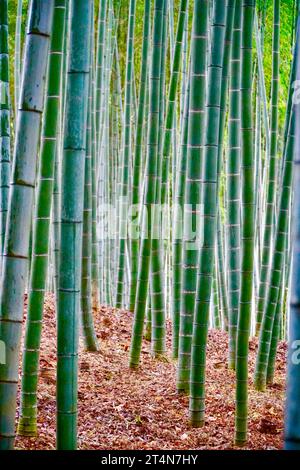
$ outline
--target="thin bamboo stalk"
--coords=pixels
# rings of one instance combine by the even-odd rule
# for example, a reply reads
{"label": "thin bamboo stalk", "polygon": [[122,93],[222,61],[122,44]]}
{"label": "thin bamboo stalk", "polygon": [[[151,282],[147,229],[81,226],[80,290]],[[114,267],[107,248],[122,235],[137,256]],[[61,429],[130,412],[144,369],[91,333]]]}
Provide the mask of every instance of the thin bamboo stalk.
{"label": "thin bamboo stalk", "polygon": [[[93,143],[92,138],[92,120],[93,116],[92,87],[92,75],[93,56],[91,47],[89,98],[87,125],[86,144],[85,169],[84,192],[83,223],[82,246],[82,263],[81,286],[81,303],[82,325],[85,347],[88,351],[98,351],[97,339],[94,327],[92,304],[92,147]],[[91,46],[93,43],[93,29],[94,15],[91,16]]]}
{"label": "thin bamboo stalk", "polygon": [[132,121],[131,117],[132,109],[132,80],[134,71],[133,56],[134,29],[135,23],[135,18],[136,0],[130,0],[129,11],[129,17],[127,43],[126,70],[125,98],[124,111],[124,119],[123,123],[124,127],[124,139],[122,161],[122,178],[120,194],[121,201],[120,202],[120,237],[118,273],[117,288],[116,307],[121,309],[123,302],[124,271],[125,267],[125,250],[127,235],[127,230],[126,226],[127,222],[126,213],[127,215],[126,207],[128,204],[129,182],[129,167],[131,164],[132,140]]}
{"label": "thin bamboo stalk", "polygon": [[236,445],[244,445],[247,439],[248,405],[248,358],[252,303],[253,287],[254,245],[254,178],[253,165],[254,161],[252,111],[252,42],[253,22],[255,7],[255,0],[244,0],[242,7],[243,15],[242,26],[241,101],[242,110],[241,117],[241,139],[242,207],[242,218],[241,239],[242,243],[241,258],[241,282],[238,319],[236,365],[236,396],[235,441]]}
{"label": "thin bamboo stalk", "polygon": [[[144,24],[143,35],[142,58],[139,97],[139,102],[134,153],[133,172],[132,193],[131,200],[132,208],[135,212],[135,219],[139,224],[141,187],[142,167],[142,146],[144,134],[145,105],[147,88],[146,84],[148,73],[149,52],[151,13],[151,4],[150,0],[146,0],[144,8]],[[129,311],[134,311],[136,292],[138,269],[139,241],[139,233],[131,233],[131,280],[129,306]]]}
{"label": "thin bamboo stalk", "polygon": [[161,154],[162,142],[164,131],[163,127],[164,123],[165,111],[166,58],[167,52],[168,29],[167,20],[167,12],[168,2],[165,0],[164,5],[163,27],[162,31],[161,48],[160,83],[160,98],[159,121],[159,132],[158,143],[159,151],[158,155],[156,189],[154,213],[153,215],[154,226],[151,249],[151,258],[150,262],[151,270],[151,316],[152,320],[151,343],[151,352],[153,356],[159,356],[165,353],[166,346],[165,342],[166,338],[166,328],[165,321],[166,317],[165,308],[165,291],[164,274],[163,251],[164,231],[162,225],[163,213],[164,207],[161,203],[162,179],[162,161]]}
{"label": "thin bamboo stalk", "polygon": [[17,9],[16,21],[15,40],[15,49],[14,72],[14,82],[15,88],[14,86],[15,102],[15,113],[17,113],[20,93],[20,88],[21,66],[22,49],[21,44],[21,34],[22,18],[22,14],[23,0],[18,0]]}
{"label": "thin bamboo stalk", "polygon": [[188,124],[189,114],[189,96],[190,94],[189,79],[188,77],[187,86],[185,108],[183,119],[183,125],[180,155],[178,165],[179,169],[179,173],[176,184],[175,199],[174,221],[173,230],[173,249],[172,266],[173,270],[172,289],[172,347],[173,357],[177,359],[178,357],[179,340],[180,320],[180,302],[182,283],[182,247],[183,225],[183,216],[184,200],[186,181],[187,159]]}
{"label": "thin bamboo stalk", "polygon": [[8,4],[7,0],[1,0],[0,5],[0,173],[1,177],[0,182],[0,252],[3,256],[6,228],[6,224],[8,208],[9,187],[10,177],[10,149],[11,143],[10,120],[11,113],[10,110],[9,72],[8,28]]}
{"label": "thin bamboo stalk", "polygon": [[236,341],[240,285],[240,202],[241,197],[240,188],[240,171],[241,136],[240,134],[241,118],[240,109],[241,95],[240,91],[241,79],[241,34],[242,12],[242,0],[236,0],[233,36],[233,44],[231,60],[230,97],[229,98],[228,146],[227,167],[227,203],[226,224],[228,263],[228,276],[229,320],[229,368],[235,369],[236,355]]}

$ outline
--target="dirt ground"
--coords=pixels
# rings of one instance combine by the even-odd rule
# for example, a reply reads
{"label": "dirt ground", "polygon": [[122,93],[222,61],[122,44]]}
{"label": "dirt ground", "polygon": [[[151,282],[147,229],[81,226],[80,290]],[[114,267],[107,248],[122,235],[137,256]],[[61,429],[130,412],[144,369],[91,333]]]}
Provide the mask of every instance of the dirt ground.
{"label": "dirt ground", "polygon": [[[99,342],[99,353],[87,353],[80,345],[79,406],[79,449],[119,450],[132,449],[161,450],[233,449],[234,415],[234,400],[235,394],[234,373],[227,368],[227,334],[219,331],[210,331],[207,358],[207,414],[206,425],[200,429],[192,429],[188,422],[188,398],[177,394],[175,386],[176,372],[176,363],[171,359],[170,346],[170,325],[168,325],[168,356],[163,360],[154,360],[150,354],[150,344],[144,341],[141,366],[136,372],[128,369],[128,352],[130,345],[130,339],[132,318],[129,312],[103,308],[95,314],[95,325]],[[249,441],[247,449],[280,449],[282,445],[286,346],[283,342],[279,346],[275,384],[264,393],[254,391],[251,380],[257,344],[255,339],[250,342],[250,352]],[[48,294],[45,309],[45,324],[43,334],[41,362],[41,376],[38,394],[39,402],[39,434],[37,438],[17,438],[16,449],[55,449],[55,388],[56,344],[55,319],[53,298]]]}

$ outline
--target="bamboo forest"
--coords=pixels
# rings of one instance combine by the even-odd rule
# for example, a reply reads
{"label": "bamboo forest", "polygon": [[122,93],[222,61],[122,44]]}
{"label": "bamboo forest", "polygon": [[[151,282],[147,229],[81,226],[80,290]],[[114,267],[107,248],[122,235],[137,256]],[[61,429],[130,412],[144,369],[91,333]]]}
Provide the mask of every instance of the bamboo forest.
{"label": "bamboo forest", "polygon": [[179,459],[159,462],[181,464],[180,455],[196,464],[198,450],[300,450],[300,0],[0,0],[0,450],[60,450],[147,451],[150,463],[157,464],[151,451],[160,451],[162,456],[176,449]]}

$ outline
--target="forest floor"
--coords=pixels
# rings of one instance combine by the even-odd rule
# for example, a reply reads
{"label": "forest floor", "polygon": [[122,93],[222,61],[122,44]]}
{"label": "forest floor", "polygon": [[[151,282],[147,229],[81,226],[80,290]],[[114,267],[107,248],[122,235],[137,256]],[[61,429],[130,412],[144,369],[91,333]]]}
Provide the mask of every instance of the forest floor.
{"label": "forest floor", "polygon": [[[168,327],[168,356],[162,360],[154,360],[150,354],[150,344],[144,340],[141,365],[137,371],[133,371],[128,368],[128,355],[130,340],[132,317],[129,312],[103,308],[95,314],[95,326],[99,340],[99,353],[87,353],[80,344],[79,372],[79,449],[119,450],[132,449],[158,450],[233,449],[235,384],[234,373],[227,368],[227,335],[220,331],[210,331],[207,355],[207,413],[206,425],[200,429],[192,429],[188,423],[188,397],[177,395],[175,386],[176,372],[176,364],[171,358],[170,324]],[[250,346],[249,443],[246,449],[280,449],[282,445],[286,346],[283,342],[279,346],[275,384],[264,393],[259,393],[254,390],[252,384],[252,374],[257,344],[256,339],[251,339]],[[53,297],[48,295],[45,307],[45,317],[42,346],[40,380],[38,395],[39,403],[39,434],[37,438],[17,438],[16,449],[55,449],[55,392],[56,345],[55,318]]]}

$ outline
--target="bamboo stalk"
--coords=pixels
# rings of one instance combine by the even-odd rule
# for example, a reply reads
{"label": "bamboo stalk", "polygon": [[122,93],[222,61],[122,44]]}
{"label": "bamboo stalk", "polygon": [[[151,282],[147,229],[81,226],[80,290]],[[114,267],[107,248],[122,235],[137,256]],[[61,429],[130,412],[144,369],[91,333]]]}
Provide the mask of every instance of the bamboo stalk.
{"label": "bamboo stalk", "polygon": [[[139,95],[139,102],[137,122],[135,144],[133,168],[133,176],[131,201],[132,207],[135,212],[135,219],[139,224],[140,210],[141,181],[142,173],[142,153],[143,149],[142,145],[145,132],[144,129],[146,92],[147,88],[146,84],[148,73],[150,30],[151,11],[150,10],[151,4],[150,0],[146,0],[144,8],[144,22],[143,37],[142,58]],[[129,311],[134,311],[135,304],[138,268],[139,240],[138,232],[131,235],[131,280],[129,306]]]}
{"label": "bamboo stalk", "polygon": [[229,320],[229,368],[235,369],[236,355],[236,341],[240,284],[240,202],[241,197],[240,188],[240,172],[241,136],[240,132],[241,120],[240,108],[241,96],[240,92],[241,78],[241,35],[242,13],[242,0],[236,0],[233,36],[233,46],[231,60],[230,94],[229,101],[229,128],[227,166],[227,218],[226,223],[228,262]]}
{"label": "bamboo stalk", "polygon": [[68,83],[67,87],[64,144],[62,172],[61,225],[61,246],[59,260],[57,347],[57,448],[65,450],[77,449],[77,384],[78,362],[78,330],[80,302],[81,268],[82,229],[83,217],[84,187],[84,172],[86,148],[86,135],[90,52],[90,19],[92,2],[88,0],[78,0],[71,2],[70,48],[68,68]]}
{"label": "bamboo stalk", "polygon": [[127,230],[126,205],[128,204],[129,184],[129,166],[131,165],[132,139],[132,121],[131,117],[132,107],[132,95],[133,61],[133,48],[134,34],[135,18],[136,0],[130,0],[129,11],[129,17],[127,43],[126,72],[124,119],[123,123],[124,127],[124,139],[122,161],[122,178],[120,194],[121,201],[120,202],[120,237],[118,273],[117,288],[116,307],[121,308],[123,304],[124,269],[125,267],[125,250],[127,235]]}
{"label": "bamboo stalk", "polygon": [[10,177],[10,149],[11,143],[10,120],[11,115],[10,106],[9,75],[8,24],[8,4],[7,0],[1,0],[0,5],[0,173],[1,177],[0,182],[0,245],[1,255],[3,255],[6,229],[6,224],[8,208],[9,187]]}
{"label": "bamboo stalk", "polygon": [[241,446],[245,444],[247,440],[248,402],[248,355],[249,347],[248,343],[250,331],[253,287],[254,231],[254,201],[253,142],[252,105],[252,42],[253,22],[255,7],[255,0],[244,0],[242,7],[243,15],[242,25],[241,76],[241,104],[243,111],[241,115],[241,140],[242,206],[242,218],[241,239],[242,243],[241,256],[241,281],[238,320],[236,364],[236,402],[235,433],[235,444]]}

